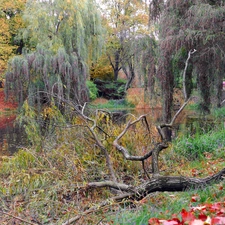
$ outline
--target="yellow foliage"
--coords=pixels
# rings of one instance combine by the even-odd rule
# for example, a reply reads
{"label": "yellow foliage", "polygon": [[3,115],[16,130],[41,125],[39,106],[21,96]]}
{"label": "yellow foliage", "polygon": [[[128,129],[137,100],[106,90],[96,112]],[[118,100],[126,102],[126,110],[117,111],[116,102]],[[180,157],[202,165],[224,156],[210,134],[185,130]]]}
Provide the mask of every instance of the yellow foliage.
{"label": "yellow foliage", "polygon": [[96,64],[91,67],[90,74],[91,79],[95,79],[108,80],[113,80],[114,78],[112,66],[110,65],[108,60],[107,58],[103,56],[103,57],[99,59],[99,60]]}
{"label": "yellow foliage", "polygon": [[16,1],[1,0],[0,5],[0,25],[1,23],[0,30],[0,44],[1,42],[0,49],[0,73],[4,71],[6,69],[9,58],[13,56],[15,51],[16,47],[12,41],[14,36],[17,34],[19,28],[23,27],[24,26],[22,20],[21,13],[24,8],[26,0],[14,0]]}

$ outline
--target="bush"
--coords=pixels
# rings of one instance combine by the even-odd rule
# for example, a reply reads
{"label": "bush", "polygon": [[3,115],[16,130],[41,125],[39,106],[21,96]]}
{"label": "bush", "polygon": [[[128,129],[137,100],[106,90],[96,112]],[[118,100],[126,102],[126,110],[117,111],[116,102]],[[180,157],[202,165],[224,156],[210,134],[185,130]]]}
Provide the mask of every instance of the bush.
{"label": "bush", "polygon": [[86,84],[89,90],[90,100],[95,100],[98,96],[98,90],[95,84],[91,81],[86,81]]}
{"label": "bush", "polygon": [[220,119],[224,119],[225,115],[225,107],[221,107],[223,108],[217,108],[212,110],[212,114],[215,118]]}

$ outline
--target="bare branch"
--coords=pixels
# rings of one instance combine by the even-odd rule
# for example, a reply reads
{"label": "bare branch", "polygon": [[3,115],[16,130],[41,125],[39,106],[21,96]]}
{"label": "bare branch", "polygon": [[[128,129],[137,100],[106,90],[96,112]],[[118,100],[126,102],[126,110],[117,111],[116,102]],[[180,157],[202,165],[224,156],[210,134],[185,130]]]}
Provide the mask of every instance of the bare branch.
{"label": "bare branch", "polygon": [[167,144],[161,143],[157,144],[154,149],[149,151],[148,153],[143,156],[134,156],[130,155],[130,154],[127,149],[122,146],[118,143],[120,139],[124,136],[130,127],[138,122],[140,122],[143,118],[146,124],[146,115],[142,115],[137,119],[133,121],[134,122],[129,121],[124,129],[113,142],[113,146],[119,151],[122,153],[125,158],[125,159],[135,161],[143,161],[152,156],[152,152],[156,149],[158,150],[156,151],[161,151],[163,149],[167,148],[168,146]]}
{"label": "bare branch", "polygon": [[103,181],[101,182],[94,182],[88,183],[88,187],[97,188],[108,187],[123,191],[129,192],[133,190],[132,189],[131,186],[125,184],[117,183],[116,183],[112,181]]}
{"label": "bare branch", "polygon": [[185,101],[187,101],[187,97],[186,86],[186,74],[188,65],[191,55],[195,53],[197,51],[195,48],[194,50],[190,50],[188,54],[188,57],[185,63],[185,66],[183,74],[183,92]]}
{"label": "bare branch", "polygon": [[185,101],[178,111],[176,113],[169,124],[164,124],[160,125],[160,128],[168,127],[172,128],[173,125],[175,121],[178,116],[183,110],[190,100],[192,98],[190,98],[186,101]]}

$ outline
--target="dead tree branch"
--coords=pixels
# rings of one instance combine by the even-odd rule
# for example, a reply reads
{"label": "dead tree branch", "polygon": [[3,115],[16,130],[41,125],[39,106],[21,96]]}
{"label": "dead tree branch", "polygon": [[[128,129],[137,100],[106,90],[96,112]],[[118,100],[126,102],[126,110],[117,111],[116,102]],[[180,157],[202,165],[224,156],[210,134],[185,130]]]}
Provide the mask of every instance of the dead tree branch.
{"label": "dead tree branch", "polygon": [[[115,147],[117,151],[121,152],[126,160],[137,161],[141,161],[145,173],[149,179],[145,182],[138,186],[132,186],[122,183],[118,183],[115,179],[107,181],[92,182],[87,185],[87,188],[111,188],[122,191],[123,194],[114,197],[102,202],[97,206],[92,207],[86,211],[79,215],[70,219],[61,225],[68,225],[78,220],[82,217],[99,209],[99,208],[113,204],[115,202],[121,202],[124,200],[132,201],[135,200],[140,200],[142,199],[151,193],[159,191],[159,192],[170,191],[185,191],[189,189],[202,189],[211,184],[225,179],[225,168],[220,171],[216,174],[205,178],[201,178],[178,176],[160,176],[160,170],[158,165],[158,161],[159,153],[164,149],[168,148],[168,142],[162,130],[164,127],[168,127],[172,129],[175,122],[177,118],[184,109],[189,102],[191,98],[187,99],[186,86],[186,73],[188,65],[191,55],[195,53],[197,50],[192,50],[188,52],[188,57],[185,64],[185,68],[183,74],[183,86],[184,102],[183,104],[173,117],[170,123],[157,126],[158,133],[161,135],[161,142],[157,143],[149,152],[142,156],[135,156],[130,154],[128,150],[119,143],[120,139],[128,132],[129,128],[139,122],[144,121],[149,131],[149,127],[147,122],[146,115],[142,115],[138,118],[133,121],[130,120],[122,131],[115,139],[113,142],[113,146]],[[89,128],[92,135],[100,148],[107,152],[100,140],[98,138],[94,130],[96,126],[96,121],[91,119],[87,117],[86,119],[93,122],[93,126]],[[150,178],[145,170],[144,163],[151,155],[152,157],[152,168],[153,176]],[[110,159],[107,163],[110,169]],[[114,171],[111,171],[112,178],[114,174]],[[84,110],[82,110],[81,115],[84,115]]]}
{"label": "dead tree branch", "polygon": [[104,201],[96,206],[92,207],[84,212],[70,219],[61,225],[68,225],[73,223],[77,221],[84,216],[96,211],[105,206],[109,206],[116,202],[121,202],[124,200],[132,201],[133,200],[140,200],[152,193],[157,191],[161,192],[168,191],[176,192],[181,191],[185,191],[189,189],[204,189],[208,185],[225,179],[225,168],[216,174],[205,178],[198,178],[178,176],[161,176],[155,177],[139,186],[135,188],[127,185],[116,183],[109,181],[97,182],[89,183],[87,187],[96,188],[100,188],[107,187],[116,188],[128,192],[121,195],[116,196]]}
{"label": "dead tree branch", "polygon": [[89,130],[92,135],[92,136],[96,142],[97,146],[102,150],[104,154],[106,159],[106,163],[110,173],[111,177],[114,182],[118,181],[117,180],[113,167],[110,157],[107,150],[103,144],[99,139],[95,131],[94,131],[97,126],[97,121],[89,117],[84,114],[84,109],[86,106],[86,102],[82,108],[81,113],[81,115],[86,121],[90,121],[94,124],[90,127],[87,123],[87,126]]}
{"label": "dead tree branch", "polygon": [[197,51],[195,48],[194,50],[190,50],[188,53],[188,56],[185,63],[185,66],[183,74],[183,92],[185,101],[187,101],[187,97],[186,86],[186,75],[188,64],[192,54],[193,54]]}

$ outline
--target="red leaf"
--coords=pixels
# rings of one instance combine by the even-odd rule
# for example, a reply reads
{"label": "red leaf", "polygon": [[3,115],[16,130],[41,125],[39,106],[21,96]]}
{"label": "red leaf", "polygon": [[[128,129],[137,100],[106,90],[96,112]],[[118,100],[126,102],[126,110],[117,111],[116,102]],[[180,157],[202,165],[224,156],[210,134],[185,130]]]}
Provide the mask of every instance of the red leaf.
{"label": "red leaf", "polygon": [[191,197],[191,202],[197,202],[197,200],[199,197],[200,196],[194,195]]}
{"label": "red leaf", "polygon": [[208,218],[207,217],[205,214],[201,214],[198,216],[198,220],[199,219],[203,221],[204,221]]}
{"label": "red leaf", "polygon": [[175,219],[171,220],[165,220],[161,222],[163,222],[162,225],[181,225],[180,221],[178,219]]}
{"label": "red leaf", "polygon": [[184,209],[183,208],[181,212],[182,222],[188,222],[194,220],[195,218],[192,212],[189,212]]}
{"label": "red leaf", "polygon": [[198,220],[196,219],[192,221],[188,224],[191,225],[204,225],[204,222],[202,220]]}
{"label": "red leaf", "polygon": [[214,217],[216,218],[212,218],[211,223],[211,225],[224,225],[225,223],[225,217]]}

